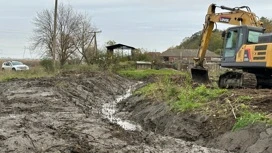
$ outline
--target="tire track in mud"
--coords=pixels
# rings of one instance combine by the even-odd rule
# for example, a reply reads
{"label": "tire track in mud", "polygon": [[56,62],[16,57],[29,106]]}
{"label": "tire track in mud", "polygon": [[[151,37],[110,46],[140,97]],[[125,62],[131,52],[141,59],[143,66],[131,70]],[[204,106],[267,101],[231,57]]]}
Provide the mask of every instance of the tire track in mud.
{"label": "tire track in mud", "polygon": [[218,153],[223,151],[198,146],[193,143],[184,141],[170,137],[161,136],[156,134],[144,131],[131,131],[125,130],[116,124],[111,122],[103,116],[102,112],[103,104],[116,100],[116,96],[125,94],[127,89],[135,83],[116,75],[104,73],[76,74],[71,74],[73,73],[53,78],[28,79],[19,79],[8,82],[0,82],[0,152],[45,153],[53,152],[76,153],[101,152],[207,152]]}

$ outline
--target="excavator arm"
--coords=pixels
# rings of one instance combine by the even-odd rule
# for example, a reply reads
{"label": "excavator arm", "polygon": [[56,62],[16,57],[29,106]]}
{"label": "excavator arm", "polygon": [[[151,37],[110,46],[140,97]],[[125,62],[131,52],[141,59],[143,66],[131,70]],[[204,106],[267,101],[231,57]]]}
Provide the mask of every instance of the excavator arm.
{"label": "excavator arm", "polygon": [[[233,25],[246,25],[260,27],[262,26],[262,24],[258,19],[256,15],[252,12],[251,12],[250,8],[246,6],[231,8],[223,6],[216,6],[215,4],[211,4],[208,9],[207,14],[205,18],[205,24],[202,31],[201,37],[201,41],[197,56],[194,58],[195,66],[191,70],[192,77],[193,81],[203,83],[209,82],[208,72],[204,67],[203,65],[206,53],[215,23],[223,23]],[[228,12],[216,13],[215,10],[217,7],[222,9],[224,10],[228,10]],[[242,10],[242,9],[246,9],[247,10]]]}

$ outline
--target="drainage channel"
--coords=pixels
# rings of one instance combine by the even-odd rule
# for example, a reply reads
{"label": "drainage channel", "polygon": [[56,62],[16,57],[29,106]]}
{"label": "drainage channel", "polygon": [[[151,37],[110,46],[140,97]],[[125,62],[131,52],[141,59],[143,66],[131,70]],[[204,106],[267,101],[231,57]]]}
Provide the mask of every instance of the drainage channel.
{"label": "drainage channel", "polygon": [[141,131],[142,129],[142,127],[138,124],[132,121],[126,120],[124,120],[120,118],[115,116],[115,114],[117,110],[117,104],[123,100],[124,100],[131,96],[133,91],[134,91],[139,84],[142,84],[142,82],[139,82],[135,84],[129,87],[129,88],[124,95],[117,96],[116,100],[108,103],[103,104],[102,109],[102,111],[103,117],[107,118],[111,123],[114,123],[118,125],[124,129],[124,130],[135,131]]}
{"label": "drainage channel", "polygon": [[[138,124],[134,122],[129,120],[125,120],[114,115],[117,111],[117,104],[123,100],[124,100],[131,96],[133,91],[135,90],[137,85],[141,84],[142,83],[137,83],[129,88],[124,95],[121,95],[117,97],[115,101],[113,101],[103,104],[102,109],[102,115],[103,117],[108,119],[111,123],[115,123],[121,127],[125,130],[130,131],[143,131],[142,127]],[[226,153],[226,151],[218,150],[216,149],[203,147],[198,145],[191,142],[187,142],[181,139],[180,139],[158,135],[156,135],[153,139],[151,134],[149,139],[151,140],[149,141],[157,141],[155,142],[165,141],[162,143],[166,143],[165,146],[167,146],[167,141],[171,146],[175,146],[176,144],[176,148],[174,147],[170,149],[166,147],[164,148],[165,147],[162,148],[168,152],[168,151],[173,149],[173,150],[182,148],[185,152],[194,152],[213,153]]]}

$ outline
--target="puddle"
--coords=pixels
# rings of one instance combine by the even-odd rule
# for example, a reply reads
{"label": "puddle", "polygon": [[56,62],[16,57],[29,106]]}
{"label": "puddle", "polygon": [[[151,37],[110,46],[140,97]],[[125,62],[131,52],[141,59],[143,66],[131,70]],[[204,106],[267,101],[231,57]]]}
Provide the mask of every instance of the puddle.
{"label": "puddle", "polygon": [[131,131],[141,131],[142,129],[142,127],[138,124],[132,121],[126,120],[124,120],[118,117],[114,116],[117,110],[116,105],[123,100],[126,99],[131,96],[133,91],[134,91],[136,86],[142,83],[143,82],[139,82],[133,85],[128,89],[124,95],[121,95],[117,97],[115,101],[109,103],[105,103],[102,108],[102,112],[103,116],[109,120],[110,122],[115,123],[122,127],[123,129]]}

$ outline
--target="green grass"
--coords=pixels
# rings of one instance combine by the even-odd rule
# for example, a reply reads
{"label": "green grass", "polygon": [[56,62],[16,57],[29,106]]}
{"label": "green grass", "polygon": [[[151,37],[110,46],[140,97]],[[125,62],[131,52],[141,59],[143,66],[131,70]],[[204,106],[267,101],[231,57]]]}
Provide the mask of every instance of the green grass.
{"label": "green grass", "polygon": [[248,101],[252,99],[253,98],[247,95],[243,96],[241,96],[237,97],[236,102],[243,102]]}
{"label": "green grass", "polygon": [[171,102],[172,107],[175,109],[183,112],[184,111],[188,111],[193,110],[202,106],[206,103],[218,97],[222,94],[228,91],[224,89],[214,88],[216,89],[208,88],[204,85],[202,85],[195,88],[193,88],[190,86],[183,87],[178,91],[180,91],[178,95],[177,100],[173,102]]}
{"label": "green grass", "polygon": [[98,71],[99,69],[97,65],[66,65],[61,69],[55,69],[55,71],[48,71],[43,67],[41,66],[31,67],[30,70],[24,71],[12,71],[10,70],[0,71],[0,81],[8,81],[17,78],[26,78],[24,79],[33,78],[48,77],[52,77],[56,75],[60,72],[70,71],[81,72],[89,72]]}
{"label": "green grass", "polygon": [[143,79],[153,76],[163,76],[168,75],[166,76],[177,74],[184,74],[184,72],[182,72],[170,69],[165,69],[157,70],[151,69],[148,69],[144,70],[121,70],[117,72],[120,75],[124,77],[127,77],[133,79]]}
{"label": "green grass", "polygon": [[188,101],[183,99],[181,100],[176,101],[171,104],[172,108],[178,111],[184,112],[187,111],[191,111],[201,107],[203,104],[198,102],[194,102],[189,100]]}
{"label": "green grass", "polygon": [[169,78],[170,77],[163,77],[156,78],[157,80],[156,82],[147,84],[147,85],[142,88],[139,89],[134,92],[134,94],[138,94],[146,96],[144,97],[153,98],[159,100],[167,100],[167,98],[170,98],[170,95],[173,94],[174,90],[173,92],[175,86],[173,86]]}
{"label": "green grass", "polygon": [[33,68],[29,69],[31,70],[25,71],[11,71],[7,70],[3,71],[0,72],[0,81],[7,81],[11,80],[15,78],[33,78],[46,77],[53,76],[56,74],[54,73],[50,73],[50,74],[44,71],[44,69],[40,67],[37,67]]}
{"label": "green grass", "polygon": [[238,130],[239,129],[243,128],[247,126],[255,123],[258,122],[270,123],[272,121],[269,118],[265,117],[265,115],[261,113],[253,113],[248,111],[244,111],[238,119],[237,117],[237,120],[235,124],[232,129],[234,131]]}
{"label": "green grass", "polygon": [[235,123],[232,129],[232,131],[235,131],[258,122],[262,122],[267,124],[271,124],[272,120],[266,117],[265,114],[266,113],[255,112],[251,112],[250,110],[250,106],[245,104],[244,102],[247,102],[253,99],[253,97],[246,95],[242,95],[244,96],[240,96],[235,99],[235,102],[238,102],[238,105],[239,106],[235,107],[239,109],[238,113],[240,114],[240,117],[237,118]]}
{"label": "green grass", "polygon": [[185,77],[184,84],[181,86],[176,84],[170,80],[168,76],[164,76],[166,77],[156,78],[158,79],[156,82],[148,84],[148,85],[136,91],[135,94],[140,94],[152,99],[156,99],[158,101],[164,101],[168,102],[173,109],[179,111],[183,112],[186,111],[190,111],[199,108],[204,105],[208,102],[216,98],[227,91],[226,89],[212,88],[208,88],[204,85],[198,86],[200,87],[193,88],[189,79]]}
{"label": "green grass", "polygon": [[155,88],[159,88],[157,87],[159,86],[154,83],[150,83],[148,84],[142,88],[140,88],[140,89],[135,91],[134,94],[140,94],[145,96],[150,97],[154,94],[156,94],[154,93],[158,90]]}

